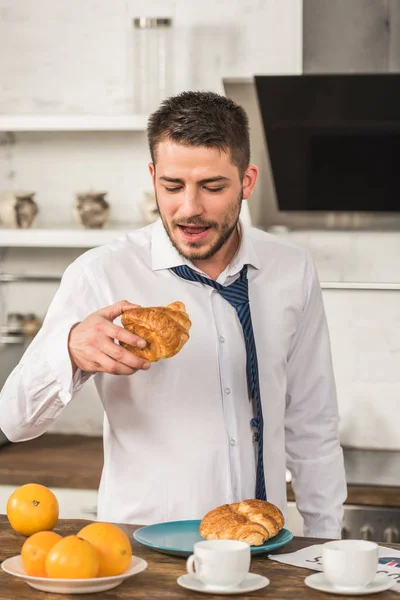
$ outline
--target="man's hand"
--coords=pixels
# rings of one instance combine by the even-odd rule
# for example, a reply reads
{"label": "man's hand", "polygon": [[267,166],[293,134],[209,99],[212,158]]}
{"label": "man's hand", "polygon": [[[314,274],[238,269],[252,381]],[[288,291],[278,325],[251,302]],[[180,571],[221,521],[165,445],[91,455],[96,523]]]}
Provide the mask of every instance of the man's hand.
{"label": "man's hand", "polygon": [[145,340],[131,333],[125,329],[113,323],[115,319],[127,310],[138,306],[125,301],[121,301],[91,314],[71,329],[68,341],[68,348],[74,373],[78,367],[85,372],[99,372],[122,375],[131,375],[140,369],[147,370],[150,366],[149,362],[117,344],[115,340],[121,341],[135,347],[142,348],[146,346]]}

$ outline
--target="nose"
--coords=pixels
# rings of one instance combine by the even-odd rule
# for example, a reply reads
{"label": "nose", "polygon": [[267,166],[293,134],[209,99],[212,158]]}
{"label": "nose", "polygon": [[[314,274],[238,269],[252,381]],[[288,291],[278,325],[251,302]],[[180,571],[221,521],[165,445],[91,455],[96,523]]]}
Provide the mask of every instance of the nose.
{"label": "nose", "polygon": [[201,199],[201,195],[195,187],[187,186],[184,192],[180,209],[181,216],[189,217],[202,215],[204,212],[204,207]]}

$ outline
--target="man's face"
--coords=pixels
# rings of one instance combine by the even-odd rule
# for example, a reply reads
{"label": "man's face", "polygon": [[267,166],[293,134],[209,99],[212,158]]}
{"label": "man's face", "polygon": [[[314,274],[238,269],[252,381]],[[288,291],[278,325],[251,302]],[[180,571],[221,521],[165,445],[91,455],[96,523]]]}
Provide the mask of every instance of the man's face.
{"label": "man's face", "polygon": [[166,140],[158,144],[156,167],[151,163],[149,167],[153,180],[158,206],[163,223],[170,240],[181,255],[192,261],[206,260],[215,255],[230,238],[236,227],[240,212],[242,200],[246,192],[239,176],[238,168],[232,163],[229,155],[213,148],[185,146]]}

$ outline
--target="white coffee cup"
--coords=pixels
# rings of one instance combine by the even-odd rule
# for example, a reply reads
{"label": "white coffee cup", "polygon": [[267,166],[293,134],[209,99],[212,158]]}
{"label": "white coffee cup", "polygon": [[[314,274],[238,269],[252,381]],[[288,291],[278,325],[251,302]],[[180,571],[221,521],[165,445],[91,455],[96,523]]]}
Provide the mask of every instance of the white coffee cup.
{"label": "white coffee cup", "polygon": [[378,546],[375,542],[359,540],[336,540],[323,544],[322,551],[323,570],[326,578],[335,588],[342,589],[361,588],[366,586],[373,581],[376,575],[377,571],[379,557]]}
{"label": "white coffee cup", "polygon": [[187,559],[187,568],[188,572],[206,586],[225,588],[234,587],[240,584],[246,577],[249,571],[251,560],[251,555],[250,546],[246,542],[230,540],[210,540],[198,542],[194,546],[194,553]]}

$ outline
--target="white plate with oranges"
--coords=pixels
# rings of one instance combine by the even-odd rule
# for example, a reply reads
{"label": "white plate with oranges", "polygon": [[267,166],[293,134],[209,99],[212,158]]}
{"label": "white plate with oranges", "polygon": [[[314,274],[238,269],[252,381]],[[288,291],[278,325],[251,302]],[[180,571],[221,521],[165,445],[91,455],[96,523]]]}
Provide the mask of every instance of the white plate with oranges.
{"label": "white plate with oranges", "polygon": [[21,554],[8,558],[2,562],[1,567],[6,573],[22,579],[33,588],[43,591],[64,594],[76,594],[100,592],[115,588],[127,578],[139,573],[148,567],[146,561],[138,557],[132,555],[132,548],[127,534],[118,526],[110,523],[93,522],[85,526],[75,535],[68,535],[64,537],[53,531],[58,519],[58,501],[52,491],[45,487],[37,484],[27,484],[15,490],[8,500],[7,515],[13,529],[27,538],[22,545]]}
{"label": "white plate with oranges", "polygon": [[137,574],[146,569],[147,565],[146,561],[138,557],[132,556],[131,561],[129,566],[122,574],[115,576],[80,579],[71,579],[53,578],[32,576],[26,575],[20,555],[6,559],[1,565],[2,569],[9,574],[22,579],[33,588],[42,591],[63,594],[77,594],[101,592],[117,587],[127,578]]}

